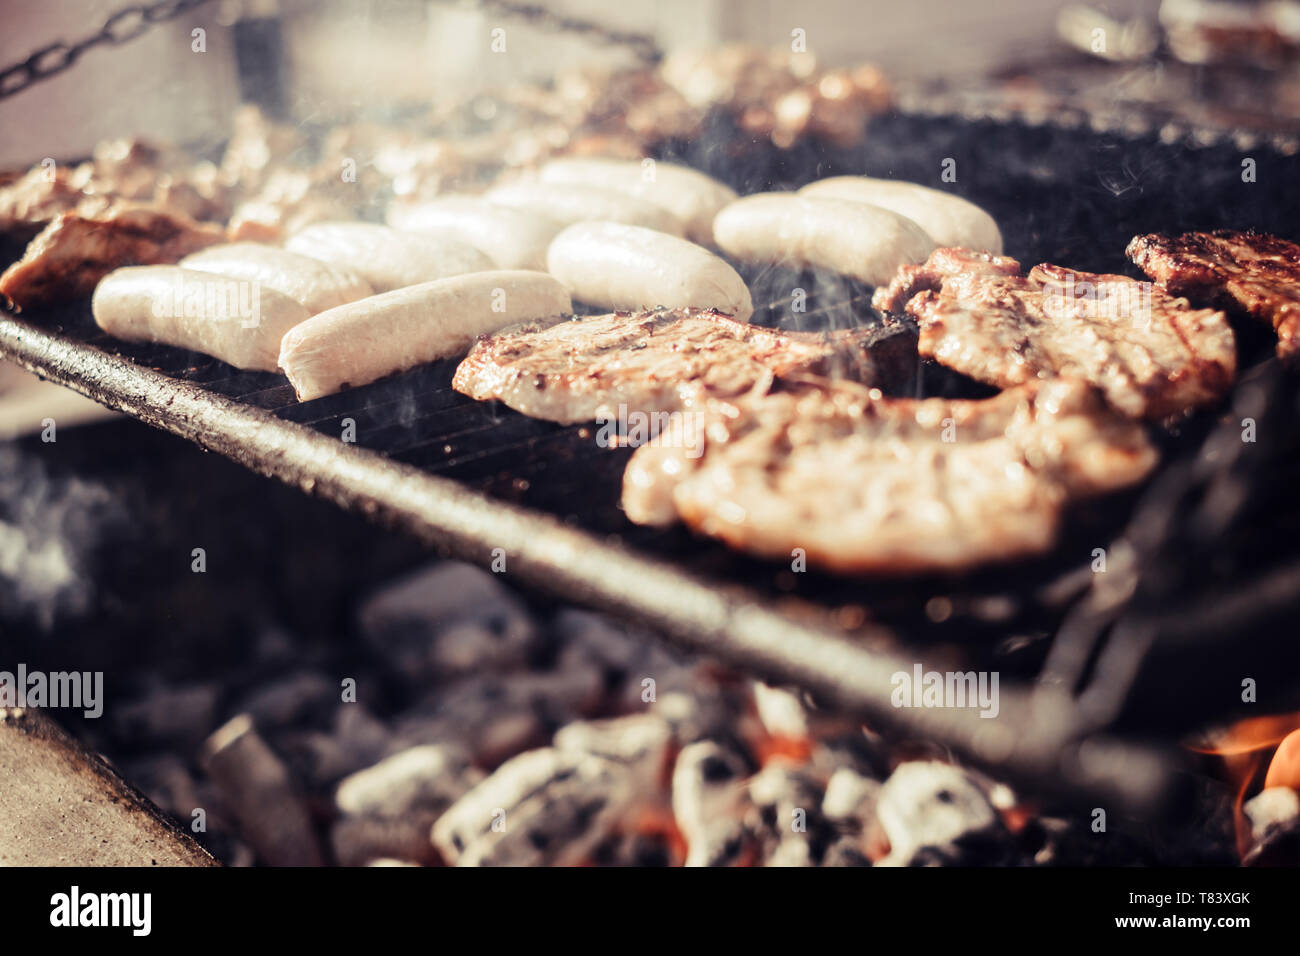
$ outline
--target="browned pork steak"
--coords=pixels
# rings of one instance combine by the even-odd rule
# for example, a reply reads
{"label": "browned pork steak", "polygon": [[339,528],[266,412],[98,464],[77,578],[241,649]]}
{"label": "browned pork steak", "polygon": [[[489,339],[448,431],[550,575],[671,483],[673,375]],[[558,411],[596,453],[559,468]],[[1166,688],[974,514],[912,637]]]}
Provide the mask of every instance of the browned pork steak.
{"label": "browned pork steak", "polygon": [[1126,254],[1148,275],[1174,293],[1228,308],[1237,307],[1253,317],[1270,322],[1278,336],[1277,352],[1281,357],[1294,361],[1300,354],[1300,244],[1264,234],[1222,230],[1211,232],[1194,232],[1175,237],[1148,234],[1132,239]]}
{"label": "browned pork steak", "polygon": [[215,225],[201,224],[183,216],[146,206],[122,205],[91,217],[68,212],[58,216],[30,243],[23,256],[0,276],[0,292],[22,309],[88,298],[101,278],[120,266],[171,263],[195,251],[224,241],[224,231]]}
{"label": "browned pork steak", "polygon": [[1146,476],[1158,460],[1142,425],[1107,408],[1093,389],[1078,380],[1060,378],[1022,385],[985,400],[895,399],[847,382],[731,401],[710,400],[699,414],[688,414],[693,430],[640,447],[630,461],[624,477],[623,507],[631,521],[664,525],[677,519],[742,551],[786,561],[802,552],[810,563],[838,572],[883,574],[956,571],[989,562],[1043,553],[1053,547],[1062,510],[1069,501],[1130,485]]}
{"label": "browned pork steak", "polygon": [[1233,382],[1236,365],[1234,337],[1223,313],[1210,309],[1196,310],[1159,287],[1123,276],[1094,274],[1043,263],[1024,275],[1015,259],[951,248],[936,250],[924,264],[902,267],[889,286],[877,291],[872,303],[878,310],[904,310],[920,324],[919,352],[980,381],[1005,388],[1056,375],[1077,377],[1097,386],[1112,405],[1130,416],[1157,419],[1217,400]]}
{"label": "browned pork steak", "polygon": [[630,313],[614,313],[548,325],[526,324],[480,339],[457,370],[452,386],[477,400],[496,399],[527,415],[568,424],[593,420],[600,409],[613,409],[622,403],[639,412],[672,411],[691,407],[701,394],[732,398],[751,391],[766,391],[775,379],[793,380],[832,375],[875,384],[911,375],[915,366],[914,337],[899,325],[822,334],[780,331],[751,325],[711,311],[677,309]]}

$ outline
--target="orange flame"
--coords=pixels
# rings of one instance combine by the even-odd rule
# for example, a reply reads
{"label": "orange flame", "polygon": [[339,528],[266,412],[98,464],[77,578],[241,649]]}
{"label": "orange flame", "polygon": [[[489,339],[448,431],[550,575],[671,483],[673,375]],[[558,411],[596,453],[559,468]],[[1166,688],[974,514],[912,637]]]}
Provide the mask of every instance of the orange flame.
{"label": "orange flame", "polygon": [[[1252,841],[1249,823],[1242,808],[1253,784],[1258,789],[1279,786],[1300,789],[1300,712],[1241,720],[1222,731],[1210,734],[1204,743],[1190,746],[1193,751],[1222,757],[1226,778],[1235,784],[1234,818],[1239,853],[1243,855],[1249,851]],[[1267,769],[1259,786],[1260,772],[1267,760]]]}

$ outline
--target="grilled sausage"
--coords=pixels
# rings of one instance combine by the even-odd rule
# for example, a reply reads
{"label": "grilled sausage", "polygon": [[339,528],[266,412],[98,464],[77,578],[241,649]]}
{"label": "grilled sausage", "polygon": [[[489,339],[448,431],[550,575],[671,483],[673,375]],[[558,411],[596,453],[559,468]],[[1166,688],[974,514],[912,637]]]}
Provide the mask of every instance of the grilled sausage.
{"label": "grilled sausage", "polygon": [[557,317],[572,312],[570,297],[558,280],[544,273],[525,271],[490,271],[433,281],[370,297],[314,316],[283,338],[278,363],[304,401],[377,380],[392,373],[465,352],[476,337],[516,323]]}
{"label": "grilled sausage", "polygon": [[684,224],[686,237],[699,244],[712,245],[712,220],[723,207],[738,198],[732,189],[703,173],[685,166],[651,160],[625,160],[604,158],[564,157],[549,161],[540,169],[540,179],[545,182],[593,186],[618,192],[649,201],[671,213]]}
{"label": "grilled sausage", "polygon": [[531,210],[496,204],[478,197],[448,196],[411,205],[389,207],[388,224],[401,231],[433,234],[469,244],[486,254],[499,269],[546,270],[546,251],[551,241],[563,227],[562,223]]}
{"label": "grilled sausage", "polygon": [[368,282],[354,272],[288,250],[253,242],[239,242],[211,247],[183,258],[178,265],[186,268],[261,283],[262,287],[280,292],[299,302],[314,314],[372,295],[374,291]]}
{"label": "grilled sausage", "polygon": [[698,308],[726,313],[744,322],[753,312],[749,290],[740,275],[720,257],[689,241],[644,228],[608,222],[589,222],[572,225],[557,235],[548,252],[548,270],[565,285],[576,299],[594,306],[614,310],[651,308],[657,306]]}
{"label": "grilled sausage", "polygon": [[355,222],[330,222],[310,225],[292,236],[284,246],[289,250],[343,268],[349,268],[370,283],[377,293],[462,274],[492,270],[493,264],[486,255],[471,245],[453,240],[402,232],[378,224]]}
{"label": "grilled sausage", "polygon": [[123,340],[161,343],[202,352],[242,369],[275,371],[282,337],[293,327],[311,317],[305,305],[256,281],[236,279],[173,266],[152,265],[116,269],[99,282],[92,297],[92,313],[97,324],[108,333]]}
{"label": "grilled sausage", "polygon": [[484,195],[492,203],[528,210],[555,220],[564,225],[593,220],[617,222],[653,229],[677,236],[685,234],[682,221],[653,202],[610,190],[586,186],[532,181],[522,181],[496,187]]}
{"label": "grilled sausage", "polygon": [[800,195],[815,198],[832,198],[863,202],[893,211],[914,221],[924,229],[939,247],[960,247],[1001,255],[1004,242],[996,222],[987,212],[966,200],[946,192],[909,182],[853,176],[841,176],[819,180],[798,191]]}
{"label": "grilled sausage", "polygon": [[715,243],[737,261],[757,264],[788,263],[798,267],[815,267],[847,275],[876,286],[886,284],[899,266],[923,261],[935,245],[928,235],[913,221],[888,210],[846,200],[806,198],[790,193],[761,193],[742,198],[723,209],[714,220]]}

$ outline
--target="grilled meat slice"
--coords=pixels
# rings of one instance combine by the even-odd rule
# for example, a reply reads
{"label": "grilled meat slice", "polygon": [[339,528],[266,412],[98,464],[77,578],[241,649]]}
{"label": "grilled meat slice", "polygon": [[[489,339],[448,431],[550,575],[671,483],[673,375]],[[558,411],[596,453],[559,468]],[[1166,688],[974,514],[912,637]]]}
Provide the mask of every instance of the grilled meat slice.
{"label": "grilled meat slice", "polygon": [[1226,308],[1237,308],[1258,319],[1269,321],[1278,335],[1277,355],[1294,362],[1300,354],[1300,244],[1264,234],[1222,230],[1211,232],[1195,232],[1176,237],[1149,235],[1134,237],[1127,249],[1127,254],[1144,272],[1173,293]]}
{"label": "grilled meat slice", "polygon": [[53,218],[63,212],[74,209],[86,198],[81,186],[74,181],[71,171],[63,167],[51,170],[38,165],[22,176],[0,189],[0,233],[25,241],[30,240]]}
{"label": "grilled meat slice", "polygon": [[0,233],[22,240],[30,240],[61,213],[72,212],[93,219],[112,206],[127,201],[146,203],[201,221],[224,220],[228,214],[229,189],[211,163],[189,164],[179,152],[156,147],[137,139],[104,140],[95,147],[94,159],[74,166],[55,164],[48,159],[0,187]]}
{"label": "grilled meat slice", "polygon": [[480,340],[457,370],[452,386],[478,400],[496,399],[527,415],[564,423],[592,421],[600,409],[624,404],[639,411],[672,411],[690,407],[700,393],[731,398],[753,390],[765,391],[774,378],[798,379],[835,373],[874,384],[911,373],[915,366],[914,338],[901,325],[821,334],[779,331],[750,325],[714,312],[686,308],[632,313],[621,312],[547,325],[528,324]]}
{"label": "grilled meat slice", "polygon": [[1016,260],[958,249],[938,249],[924,265],[903,267],[888,287],[877,292],[873,305],[894,312],[902,307],[917,320],[920,330],[919,351],[947,366],[986,383],[1005,388],[1056,375],[1078,377],[1098,387],[1113,406],[1131,416],[1155,420],[1218,400],[1231,384],[1236,370],[1235,340],[1225,315],[1213,309],[1196,310],[1157,286],[1123,276],[1093,274],[1042,263],[1023,276]]}
{"label": "grilled meat slice", "polygon": [[192,252],[224,241],[224,232],[217,226],[197,223],[188,218],[147,206],[119,205],[92,217],[65,212],[49,224],[29,245],[23,257],[0,275],[0,293],[23,309],[89,297],[100,279],[121,266],[173,263]]}
{"label": "grilled meat slice", "polygon": [[1044,552],[1053,546],[1062,510],[1070,501],[1134,484],[1149,473],[1158,458],[1142,426],[1106,408],[1095,391],[1078,380],[1060,378],[1025,384],[985,400],[882,399],[876,391],[842,382],[731,402],[714,401],[691,419],[695,432],[640,447],[630,461],[624,477],[623,507],[631,521],[660,525],[679,518],[698,531],[746,552],[787,561],[800,548],[810,563],[841,573],[949,572]]}

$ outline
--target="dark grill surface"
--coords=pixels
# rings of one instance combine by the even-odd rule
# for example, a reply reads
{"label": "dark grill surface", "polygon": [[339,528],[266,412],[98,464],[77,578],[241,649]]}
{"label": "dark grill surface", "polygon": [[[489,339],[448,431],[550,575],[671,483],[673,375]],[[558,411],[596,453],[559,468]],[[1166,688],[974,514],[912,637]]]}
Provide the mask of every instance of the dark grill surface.
{"label": "dark grill surface", "polygon": [[[960,579],[849,580],[751,560],[681,530],[640,529],[626,521],[617,505],[628,451],[598,448],[594,427],[561,427],[470,400],[449,388],[456,361],[442,362],[337,395],[299,404],[283,376],[239,371],[202,355],[117,342],[98,332],[84,307],[39,319],[68,336],[337,439],[350,418],[358,445],[498,499],[547,514],[602,540],[616,539],[635,554],[664,560],[699,580],[780,607],[799,620],[812,607],[824,623],[847,635],[880,623],[903,638],[900,650],[1026,679],[1047,668],[1057,685],[1094,707],[1094,726],[1120,725],[1132,731],[1181,731],[1232,711],[1244,664],[1295,676],[1298,662],[1291,638],[1300,514],[1289,491],[1298,479],[1296,385],[1269,360],[1270,336],[1248,324],[1238,323],[1244,381],[1231,408],[1203,414],[1158,437],[1167,461],[1149,488],[1088,505],[1072,513],[1057,550],[1045,559],[988,569]],[[1256,149],[1256,182],[1242,182],[1242,152],[1227,140],[1208,146],[1163,142],[1156,132],[1130,137],[1078,129],[895,114],[875,120],[865,145],[850,151],[808,144],[787,152],[747,142],[722,123],[697,142],[665,145],[663,156],[705,169],[744,193],[796,186],[827,175],[864,172],[937,185],[945,159],[955,160],[957,182],[948,188],[986,207],[1002,226],[1008,253],[1026,264],[1053,261],[1091,271],[1133,273],[1122,253],[1134,233],[1208,228],[1255,228],[1297,239],[1288,193],[1299,179],[1296,157]],[[748,275],[756,302],[777,304],[755,320],[788,327],[827,328],[875,321],[861,288],[832,277],[771,271]],[[917,393],[980,396],[983,387],[929,365],[918,368]],[[1261,421],[1258,445],[1241,446],[1237,421],[1251,411]],[[808,313],[792,316],[781,307],[795,285],[809,290]],[[1266,598],[1233,611],[1232,595],[1270,580]],[[1202,601],[1224,617],[1199,617],[1200,630],[1174,620]],[[1106,576],[1090,573],[1094,548],[1107,548],[1113,565]],[[1180,537],[1175,529],[1199,507],[1211,514]],[[1107,700],[1084,692],[1095,675],[1104,678]],[[1140,611],[1145,625],[1134,630],[1130,617]]]}

